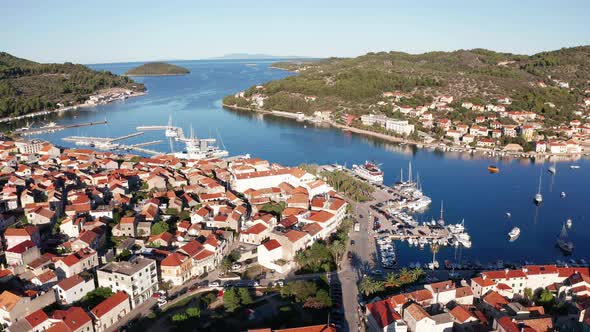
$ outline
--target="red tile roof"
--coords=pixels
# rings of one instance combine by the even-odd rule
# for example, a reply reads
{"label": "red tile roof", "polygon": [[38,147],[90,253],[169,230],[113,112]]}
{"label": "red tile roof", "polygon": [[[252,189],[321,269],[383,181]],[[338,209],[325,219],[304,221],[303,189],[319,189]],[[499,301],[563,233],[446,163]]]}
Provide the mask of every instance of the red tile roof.
{"label": "red tile roof", "polygon": [[69,290],[73,287],[85,282],[84,278],[83,278],[77,274],[74,275],[68,278],[62,280],[56,285],[65,291]]}
{"label": "red tile roof", "polygon": [[450,311],[450,313],[458,322],[463,323],[470,319],[470,318],[474,318],[472,314],[467,309],[460,305],[458,305]]}
{"label": "red tile roof", "polygon": [[91,310],[91,312],[95,317],[99,318],[106,314],[111,310],[125,301],[129,301],[129,296],[124,292],[120,291],[100,303]]}
{"label": "red tile roof", "polygon": [[45,312],[41,309],[40,309],[36,311],[25,317],[25,318],[32,328],[34,328],[39,325],[46,321],[49,318]]}
{"label": "red tile roof", "polygon": [[273,239],[268,241],[263,244],[265,248],[269,251],[271,251],[277,248],[281,247],[281,245],[277,240]]}
{"label": "red tile roof", "polygon": [[66,310],[57,310],[52,314],[52,318],[57,319],[61,319],[70,330],[75,331],[84,325],[90,322],[91,320],[90,316],[80,307],[72,307]]}
{"label": "red tile roof", "polygon": [[29,240],[27,240],[25,241],[20,243],[7,250],[9,252],[20,254],[21,254],[27,251],[31,248],[36,247],[35,243]]}
{"label": "red tile roof", "polygon": [[401,320],[401,316],[396,312],[392,304],[387,300],[383,300],[381,301],[375,302],[367,305],[367,309],[371,312],[371,314],[379,326],[382,329],[392,324],[397,320]]}
{"label": "red tile roof", "polygon": [[518,327],[508,316],[504,316],[498,319],[497,318],[498,325],[502,327],[505,332],[519,332],[519,328]]}

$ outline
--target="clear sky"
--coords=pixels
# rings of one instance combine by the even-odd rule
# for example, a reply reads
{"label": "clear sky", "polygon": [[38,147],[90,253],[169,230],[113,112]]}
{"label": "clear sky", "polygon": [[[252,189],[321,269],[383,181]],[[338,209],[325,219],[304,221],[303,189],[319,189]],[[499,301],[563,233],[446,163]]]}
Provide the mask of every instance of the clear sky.
{"label": "clear sky", "polygon": [[498,0],[494,1],[424,0],[403,1],[389,0],[324,1],[320,0],[272,1],[260,0],[154,1],[108,0],[92,1],[70,0],[33,1],[27,0],[0,0],[0,50],[35,61],[92,63],[173,59],[200,59],[232,53],[260,53],[276,55],[297,55],[318,57],[339,56],[356,56],[372,51],[384,51],[395,50],[416,53],[439,50],[482,48],[527,54],[564,47],[590,44],[590,0]]}

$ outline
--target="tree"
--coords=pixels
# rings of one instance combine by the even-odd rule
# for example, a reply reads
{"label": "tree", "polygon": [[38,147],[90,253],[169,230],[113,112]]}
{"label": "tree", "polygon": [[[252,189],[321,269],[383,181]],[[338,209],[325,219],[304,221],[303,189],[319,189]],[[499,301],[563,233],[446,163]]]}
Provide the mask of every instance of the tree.
{"label": "tree", "polygon": [[240,298],[235,288],[231,288],[227,290],[226,290],[223,295],[223,300],[225,309],[229,312],[233,312],[240,307]]}
{"label": "tree", "polygon": [[168,231],[169,229],[169,225],[164,221],[160,221],[152,225],[151,230],[151,234],[154,235],[158,235]]}
{"label": "tree", "polygon": [[531,300],[534,298],[533,292],[532,289],[527,287],[527,288],[524,289],[524,293],[523,294],[526,299]]}
{"label": "tree", "polygon": [[281,296],[286,297],[294,296],[297,303],[298,302],[304,302],[309,298],[315,296],[317,289],[317,285],[312,281],[303,281],[299,280],[299,281],[290,282],[285,285],[281,290]]}
{"label": "tree", "polygon": [[384,291],[385,287],[384,286],[384,282],[373,279],[372,277],[366,276],[361,281],[360,287],[359,287],[361,291],[365,296],[369,296],[376,293]]}
{"label": "tree", "polygon": [[555,301],[555,299],[553,295],[549,290],[545,289],[543,289],[539,294],[536,302],[541,305],[545,307],[549,307],[553,305]]}
{"label": "tree", "polygon": [[105,287],[100,287],[86,294],[80,301],[80,305],[88,310],[89,310],[113,295],[111,288]]}
{"label": "tree", "polygon": [[231,259],[228,257],[224,257],[220,263],[219,268],[221,272],[225,274],[226,273],[230,270],[232,263]]}
{"label": "tree", "polygon": [[179,314],[173,314],[175,315],[171,316],[171,320],[174,322],[180,322],[184,321],[189,318],[188,317],[187,314],[181,313],[177,313]]}
{"label": "tree", "polygon": [[198,307],[192,307],[187,309],[186,310],[186,314],[188,317],[193,318],[200,317],[201,313],[201,309]]}
{"label": "tree", "polygon": [[238,292],[239,298],[240,296],[240,301],[242,305],[248,305],[254,302],[249,291],[247,288],[239,288]]}

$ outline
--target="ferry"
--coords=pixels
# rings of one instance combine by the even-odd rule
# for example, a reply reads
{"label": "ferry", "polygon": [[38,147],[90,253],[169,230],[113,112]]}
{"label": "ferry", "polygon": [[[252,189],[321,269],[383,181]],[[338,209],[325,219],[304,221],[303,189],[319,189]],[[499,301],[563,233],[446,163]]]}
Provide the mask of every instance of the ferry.
{"label": "ferry", "polygon": [[521,232],[520,229],[521,228],[515,227],[508,233],[509,239],[511,242],[516,240],[519,236]]}
{"label": "ferry", "polygon": [[367,161],[362,165],[353,165],[352,169],[354,173],[360,177],[369,181],[369,182],[381,184],[383,183],[383,173],[376,163]]}
{"label": "ferry", "polygon": [[495,174],[499,172],[500,171],[499,168],[493,165],[489,165],[491,166],[487,166],[489,167],[487,168],[490,173]]}
{"label": "ferry", "polygon": [[216,139],[212,138],[200,139],[197,138],[193,137],[183,140],[186,145],[186,150],[179,153],[174,153],[175,157],[182,159],[193,159],[197,160],[204,159],[211,159],[227,157],[230,153],[226,150],[221,149],[215,145]]}

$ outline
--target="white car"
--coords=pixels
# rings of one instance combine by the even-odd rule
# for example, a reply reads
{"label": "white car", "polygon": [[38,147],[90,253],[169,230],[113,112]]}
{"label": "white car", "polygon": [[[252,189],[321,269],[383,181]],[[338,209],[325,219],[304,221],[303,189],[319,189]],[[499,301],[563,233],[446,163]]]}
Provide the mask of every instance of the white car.
{"label": "white car", "polygon": [[212,287],[218,287],[220,286],[220,282],[218,281],[213,281],[209,283],[209,286]]}
{"label": "white car", "polygon": [[234,263],[231,267],[232,270],[237,270],[241,268],[243,266],[239,263]]}
{"label": "white car", "polygon": [[167,302],[166,300],[159,300],[157,303],[159,307],[160,307],[164,306]]}

